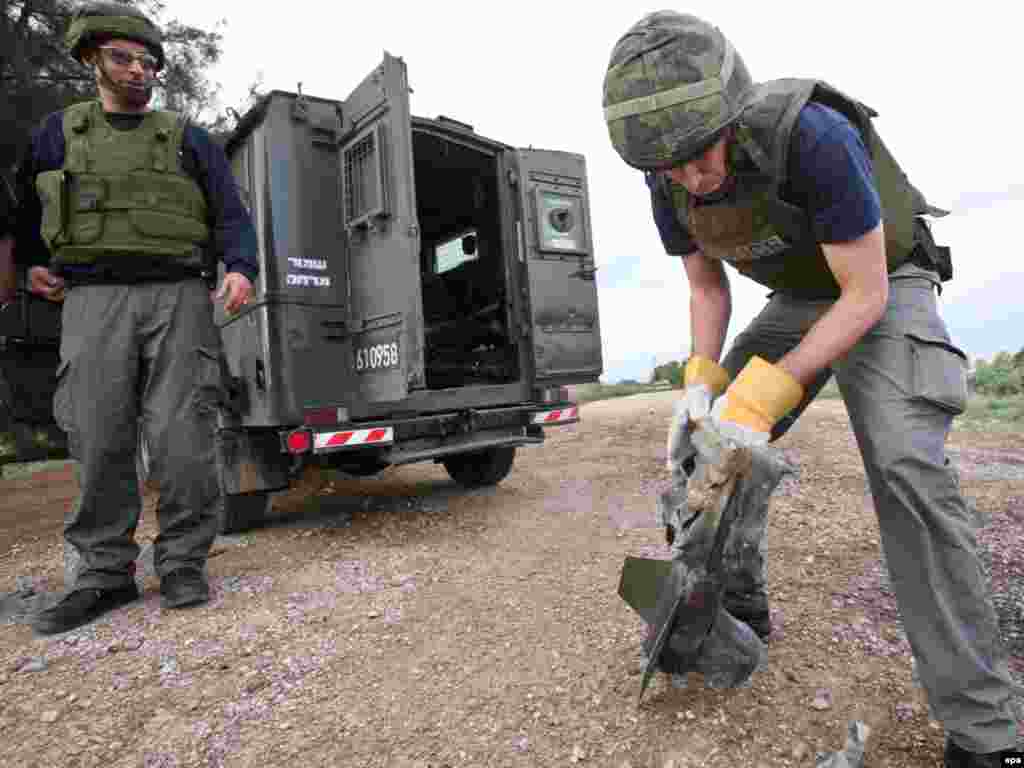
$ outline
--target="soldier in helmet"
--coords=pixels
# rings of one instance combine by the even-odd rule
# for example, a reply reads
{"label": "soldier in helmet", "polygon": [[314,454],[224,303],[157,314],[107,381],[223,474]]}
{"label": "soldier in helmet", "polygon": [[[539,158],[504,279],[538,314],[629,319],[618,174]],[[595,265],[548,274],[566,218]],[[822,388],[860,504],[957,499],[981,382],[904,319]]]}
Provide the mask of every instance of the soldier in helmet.
{"label": "soldier in helmet", "polygon": [[[165,63],[161,32],[147,17],[124,3],[87,3],[74,13],[66,38],[71,55],[94,74],[100,98],[51,114],[37,130],[18,173],[20,208],[16,242],[19,263],[28,268],[28,285],[34,293],[63,304],[61,350],[53,415],[68,436],[70,453],[77,461],[80,496],[65,520],[64,541],[81,555],[77,576],[62,599],[35,619],[35,631],[48,635],[72,629],[139,597],[131,569],[139,551],[134,539],[141,504],[135,465],[140,428],[150,453],[151,476],[160,490],[154,558],[164,607],[175,608],[207,601],[206,557],[217,530],[221,495],[215,469],[214,434],[220,386],[220,337],[213,318],[213,298],[234,314],[249,300],[258,271],[256,233],[238,195],[225,154],[206,132],[175,113],[149,109],[155,79]],[[215,257],[223,261],[225,276],[215,296],[210,292]]]}
{"label": "soldier in helmet", "polygon": [[[973,522],[943,448],[953,417],[966,407],[965,356],[953,344],[936,307],[936,291],[951,274],[948,250],[935,245],[923,215],[938,214],[909,182],[874,130],[871,109],[819,81],[790,79],[754,84],[739,54],[717,28],[695,17],[663,10],[640,19],[614,46],[604,82],[603,107],[612,144],[625,162],[644,173],[657,226],[668,254],[680,256],[690,285],[692,352],[684,371],[685,390],[670,425],[669,463],[684,458],[692,421],[707,417],[719,431],[747,445],[763,444],[783,434],[832,375],[836,377],[853,426],[872,491],[891,580],[931,708],[947,729],[946,766],[996,766],[1017,737],[1010,702],[1013,689],[976,551]],[[726,608],[764,636],[771,632],[763,567],[763,541],[753,541],[727,581]],[[768,303],[721,360],[731,309],[727,266],[772,290]],[[764,526],[748,520],[747,530],[763,536]],[[749,519],[764,515],[764,510],[745,510]]]}

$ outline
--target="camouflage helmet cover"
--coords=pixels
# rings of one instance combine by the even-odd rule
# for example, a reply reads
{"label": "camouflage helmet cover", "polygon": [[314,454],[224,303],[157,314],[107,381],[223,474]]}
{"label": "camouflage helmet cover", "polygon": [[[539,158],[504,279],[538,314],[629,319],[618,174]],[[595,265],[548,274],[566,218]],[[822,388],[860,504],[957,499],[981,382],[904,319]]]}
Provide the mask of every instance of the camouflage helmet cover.
{"label": "camouflage helmet cover", "polygon": [[603,100],[606,121],[613,146],[627,164],[644,170],[672,167],[695,157],[715,139],[719,132],[738,118],[752,82],[743,60],[717,28],[694,16],[668,11],[658,11],[645,16],[624,34],[613,48],[604,81]]}
{"label": "camouflage helmet cover", "polygon": [[135,41],[146,46],[158,60],[157,69],[163,69],[165,58],[161,33],[157,26],[145,15],[134,7],[118,2],[88,2],[76,9],[72,16],[65,40],[71,56],[77,61],[84,63],[82,57],[86,50],[105,39],[118,38]]}

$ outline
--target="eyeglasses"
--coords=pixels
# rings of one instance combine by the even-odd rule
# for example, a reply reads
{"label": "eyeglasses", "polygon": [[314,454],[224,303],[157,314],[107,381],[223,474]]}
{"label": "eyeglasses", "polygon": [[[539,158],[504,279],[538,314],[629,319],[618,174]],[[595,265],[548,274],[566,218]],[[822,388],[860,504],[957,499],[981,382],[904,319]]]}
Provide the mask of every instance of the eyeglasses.
{"label": "eyeglasses", "polygon": [[144,71],[155,72],[158,67],[158,59],[149,53],[138,53],[119,48],[112,46],[102,46],[99,50],[104,51],[107,55],[110,61],[117,66],[127,68],[137,61]]}

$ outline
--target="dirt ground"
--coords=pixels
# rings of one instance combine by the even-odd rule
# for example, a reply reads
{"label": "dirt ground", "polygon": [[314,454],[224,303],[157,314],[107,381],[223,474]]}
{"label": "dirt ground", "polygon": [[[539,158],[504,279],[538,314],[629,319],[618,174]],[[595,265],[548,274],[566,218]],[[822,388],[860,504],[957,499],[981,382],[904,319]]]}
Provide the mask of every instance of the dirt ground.
{"label": "dirt ground", "polygon": [[[36,638],[18,616],[0,627],[0,766],[33,766],[340,766],[418,768],[477,766],[748,767],[812,766],[816,752],[840,748],[850,719],[870,726],[866,764],[871,768],[940,766],[943,737],[912,677],[912,664],[879,558],[878,527],[841,402],[820,401],[778,445],[801,474],[778,489],[770,518],[769,565],[775,627],[767,665],[744,690],[706,690],[695,675],[685,688],[658,674],[639,709],[641,621],[615,594],[624,555],[667,556],[662,530],[654,527],[655,491],[665,484],[664,437],[675,393],[666,392],[587,404],[578,425],[550,430],[547,444],[520,450],[513,473],[496,489],[468,492],[457,488],[438,464],[390,469],[376,479],[335,480],[311,498],[292,492],[275,500],[280,513],[266,529],[218,540],[209,567],[214,596],[210,605],[186,611],[161,611],[156,578],[146,577],[144,599],[84,629],[54,638]],[[1018,680],[1024,675],[1024,436],[957,430],[949,443],[966,493],[987,525],[981,534]],[[62,583],[61,518],[76,493],[72,474],[66,469],[0,482],[0,592],[59,590]],[[155,531],[150,497],[138,539],[150,542]]]}

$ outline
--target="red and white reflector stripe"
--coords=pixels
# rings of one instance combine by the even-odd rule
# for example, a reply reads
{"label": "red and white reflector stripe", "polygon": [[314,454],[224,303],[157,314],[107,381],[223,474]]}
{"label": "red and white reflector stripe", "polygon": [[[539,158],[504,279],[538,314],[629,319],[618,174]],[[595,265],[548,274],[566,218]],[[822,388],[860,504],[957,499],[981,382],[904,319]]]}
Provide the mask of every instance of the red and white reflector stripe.
{"label": "red and white reflector stripe", "polygon": [[567,408],[537,413],[533,417],[533,423],[543,425],[551,425],[579,420],[578,406],[567,407]]}
{"label": "red and white reflector stripe", "polygon": [[393,443],[393,427],[382,427],[370,429],[317,433],[314,439],[315,450],[322,450],[332,448],[352,447],[368,445],[377,445]]}

